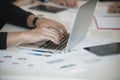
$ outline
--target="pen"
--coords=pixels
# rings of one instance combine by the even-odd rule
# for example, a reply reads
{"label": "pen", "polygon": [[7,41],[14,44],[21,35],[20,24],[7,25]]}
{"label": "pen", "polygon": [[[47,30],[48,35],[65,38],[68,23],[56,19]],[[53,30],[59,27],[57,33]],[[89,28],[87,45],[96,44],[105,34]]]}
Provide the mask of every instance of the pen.
{"label": "pen", "polygon": [[47,53],[54,54],[55,52],[43,50],[39,50],[33,49],[23,48],[19,48],[25,50],[30,50],[36,52],[40,52]]}
{"label": "pen", "polygon": [[32,53],[27,53],[32,55],[39,56],[50,57],[51,55],[44,54]]}
{"label": "pen", "polygon": [[61,52],[59,51],[52,51],[40,50],[33,50],[31,51],[40,52],[46,53],[55,54],[56,53],[61,54]]}
{"label": "pen", "polygon": [[54,53],[50,51],[38,50],[31,50],[37,52],[49,53],[54,54]]}

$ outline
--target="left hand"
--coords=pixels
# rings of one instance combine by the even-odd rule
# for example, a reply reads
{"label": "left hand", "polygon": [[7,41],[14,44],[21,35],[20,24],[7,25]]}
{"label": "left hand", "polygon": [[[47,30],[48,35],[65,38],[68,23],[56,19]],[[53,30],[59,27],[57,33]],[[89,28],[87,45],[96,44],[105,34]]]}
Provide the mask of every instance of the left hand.
{"label": "left hand", "polygon": [[67,35],[67,31],[64,26],[56,21],[46,18],[44,19],[40,20],[42,19],[38,19],[37,23],[36,21],[36,26],[39,28],[47,28],[52,29],[58,32],[61,38],[65,37]]}

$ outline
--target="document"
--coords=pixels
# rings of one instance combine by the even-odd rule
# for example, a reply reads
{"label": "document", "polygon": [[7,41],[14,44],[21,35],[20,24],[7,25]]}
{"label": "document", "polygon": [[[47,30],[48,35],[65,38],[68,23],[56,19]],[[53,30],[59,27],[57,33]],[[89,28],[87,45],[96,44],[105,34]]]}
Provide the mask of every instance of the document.
{"label": "document", "polygon": [[[96,40],[93,41],[89,39],[86,39],[86,40],[80,43],[80,45],[79,45],[70,52],[63,54],[53,53],[55,54],[39,52],[29,50],[21,49],[20,49],[17,47],[8,48],[8,50],[0,50],[0,73],[5,70],[15,71],[22,73],[38,73],[45,72],[52,73],[69,74],[74,73],[79,71],[80,72],[87,70],[96,66],[96,65],[100,65],[103,61],[104,63],[104,59],[100,57],[88,52],[89,51],[84,50],[83,47],[90,46],[98,44],[104,44],[103,41],[101,43]],[[108,42],[110,41],[105,41],[105,43]]]}
{"label": "document", "polygon": [[30,77],[32,76],[27,77],[23,76],[25,77],[21,76],[2,76],[0,79],[1,80],[94,80],[92,79],[77,79],[73,78],[75,79],[67,78],[61,78],[55,77],[57,78],[53,77]]}
{"label": "document", "polygon": [[[27,51],[24,50],[19,52],[14,54],[15,53],[11,53],[5,52],[0,51],[0,73],[2,69],[3,70],[9,70],[23,72],[44,72],[61,73],[68,73],[76,71],[76,70],[80,69],[80,71],[83,71],[89,68],[95,66],[99,62],[102,60],[97,57],[92,55],[87,55],[87,53],[85,57],[85,54],[81,53],[82,54],[74,52],[65,54],[56,54],[42,53]],[[51,55],[49,56],[43,56],[45,55]],[[39,54],[41,55],[38,55]]]}
{"label": "document", "polygon": [[109,13],[107,12],[108,6],[97,6],[96,10],[95,11],[94,20],[97,27],[97,29],[108,30],[120,30],[120,14],[118,13]]}
{"label": "document", "polygon": [[96,25],[97,28],[99,29],[103,29],[108,30],[106,29],[111,30],[120,30],[120,17],[116,17],[106,16],[95,16],[94,18]]}

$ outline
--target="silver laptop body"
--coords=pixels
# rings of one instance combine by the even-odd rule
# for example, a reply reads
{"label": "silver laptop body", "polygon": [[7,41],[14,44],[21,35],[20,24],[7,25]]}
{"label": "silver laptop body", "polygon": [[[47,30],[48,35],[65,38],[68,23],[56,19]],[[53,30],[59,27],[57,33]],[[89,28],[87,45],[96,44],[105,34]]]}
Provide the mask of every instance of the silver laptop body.
{"label": "silver laptop body", "polygon": [[89,1],[80,7],[79,8],[78,12],[77,13],[76,18],[72,26],[73,26],[73,28],[69,38],[68,43],[66,47],[65,51],[69,51],[70,50],[75,46],[83,39],[84,39],[84,38],[86,35],[88,31],[89,26],[92,20],[92,18],[97,2],[97,0],[89,0]]}
{"label": "silver laptop body", "polygon": [[57,49],[50,49],[46,48],[46,50],[44,47],[40,47],[41,43],[43,45],[45,43],[47,43],[43,41],[38,43],[39,42],[32,44],[22,44],[18,46],[21,48],[31,48],[43,50],[47,51],[56,52],[62,52],[60,51],[64,52],[68,52],[69,51],[79,43],[86,35],[88,31],[89,25],[92,19],[93,13],[96,6],[97,0],[90,0],[84,4],[81,6],[80,6],[76,15],[76,17],[72,25],[71,24],[72,30],[73,31],[71,31],[67,41],[64,49],[60,50],[62,49],[58,50],[60,49],[55,50]]}

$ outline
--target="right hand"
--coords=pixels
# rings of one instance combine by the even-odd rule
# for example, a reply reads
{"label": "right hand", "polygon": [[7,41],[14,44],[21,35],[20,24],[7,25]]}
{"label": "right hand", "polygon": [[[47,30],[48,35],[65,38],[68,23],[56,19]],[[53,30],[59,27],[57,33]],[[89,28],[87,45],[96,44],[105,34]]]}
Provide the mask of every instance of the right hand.
{"label": "right hand", "polygon": [[39,41],[48,40],[49,40],[55,43],[55,44],[59,44],[61,38],[58,32],[55,30],[51,28],[42,27],[40,28],[32,29],[32,30],[24,32],[22,35],[24,40],[24,43],[34,43]]}
{"label": "right hand", "polygon": [[37,29],[28,30],[30,31],[18,32],[8,32],[7,37],[7,46],[16,45],[16,44],[29,43],[34,43],[40,41],[49,40],[55,43],[55,44],[59,44],[60,38],[60,37],[57,31],[51,29],[45,28],[35,28]]}

